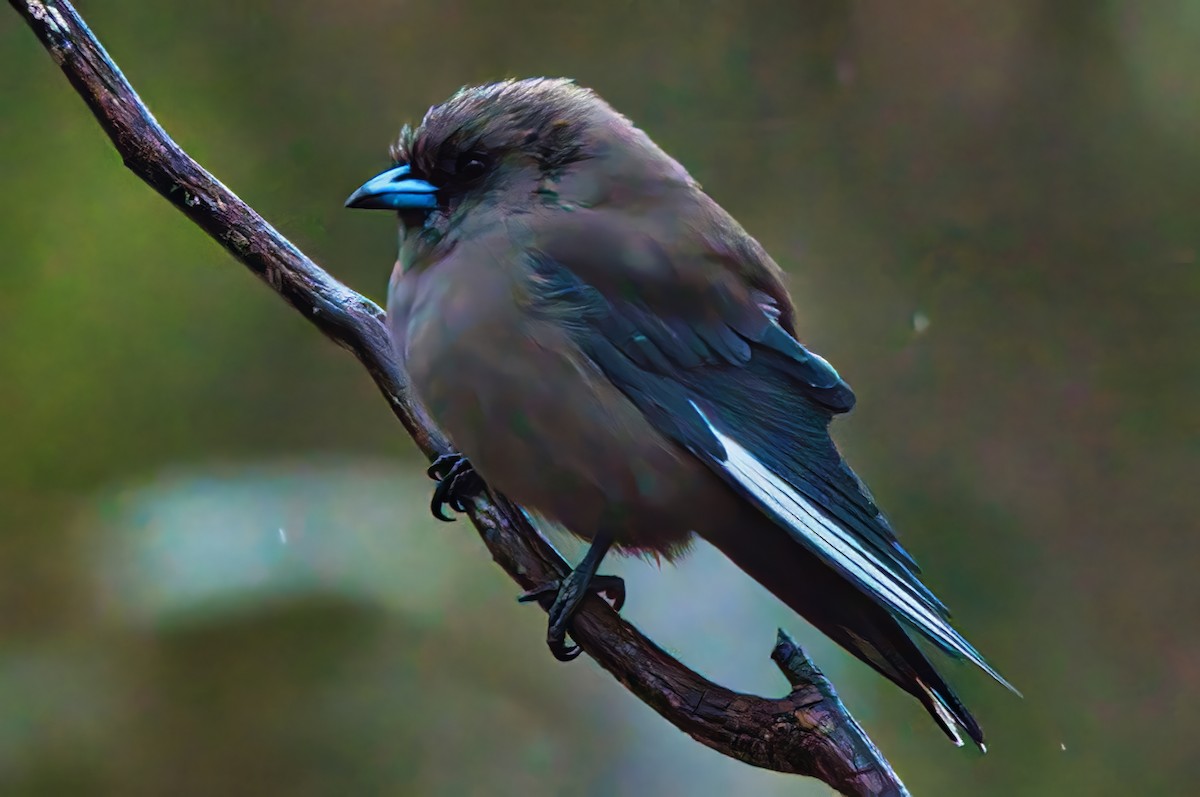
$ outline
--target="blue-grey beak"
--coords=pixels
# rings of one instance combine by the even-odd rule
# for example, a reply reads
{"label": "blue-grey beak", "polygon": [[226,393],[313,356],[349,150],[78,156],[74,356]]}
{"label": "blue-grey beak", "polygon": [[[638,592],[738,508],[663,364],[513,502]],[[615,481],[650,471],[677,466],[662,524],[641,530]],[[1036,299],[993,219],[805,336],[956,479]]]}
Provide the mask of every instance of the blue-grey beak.
{"label": "blue-grey beak", "polygon": [[351,194],[345,202],[345,207],[359,209],[426,210],[432,210],[438,206],[437,187],[426,181],[410,177],[411,170],[408,164],[400,164],[372,178]]}

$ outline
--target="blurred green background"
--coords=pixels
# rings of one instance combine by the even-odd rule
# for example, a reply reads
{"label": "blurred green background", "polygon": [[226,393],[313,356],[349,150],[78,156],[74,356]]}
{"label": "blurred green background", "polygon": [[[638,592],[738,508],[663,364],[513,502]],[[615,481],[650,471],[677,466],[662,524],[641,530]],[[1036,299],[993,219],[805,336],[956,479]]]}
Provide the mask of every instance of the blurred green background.
{"label": "blurred green background", "polygon": [[[785,685],[767,658],[777,624],[799,635],[916,795],[1167,795],[1196,793],[1200,661],[1197,518],[1200,514],[1200,5],[1183,0],[854,3],[319,1],[212,3],[80,2],[81,11],[167,129],[198,159],[339,278],[381,301],[395,252],[389,218],[342,211],[343,197],[380,167],[397,129],[462,84],[510,76],[569,75],[596,89],[677,157],[789,269],[805,338],[847,376],[861,402],[835,433],[968,635],[1027,696],[1020,701],[962,666],[949,669],[991,736],[987,757],[949,746],[918,706],[831,646],[709,549],[675,569],[620,563],[631,584],[627,615],[694,666],[732,687],[778,695]],[[543,649],[544,614],[524,606],[466,523],[441,527],[428,518],[424,465],[363,372],[129,172],[19,16],[6,8],[0,15],[0,795],[394,795],[827,794],[821,785],[732,763],[676,732],[587,660],[560,666]]]}

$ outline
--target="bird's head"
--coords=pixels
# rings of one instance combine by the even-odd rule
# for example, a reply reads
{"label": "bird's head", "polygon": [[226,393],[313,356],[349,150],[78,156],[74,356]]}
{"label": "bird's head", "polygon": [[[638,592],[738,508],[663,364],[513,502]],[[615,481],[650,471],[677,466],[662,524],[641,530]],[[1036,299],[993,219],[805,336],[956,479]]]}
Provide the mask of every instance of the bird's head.
{"label": "bird's head", "polygon": [[506,216],[548,207],[590,207],[608,202],[632,200],[693,183],[687,172],[595,93],[566,79],[531,78],[462,89],[444,103],[431,108],[417,128],[405,127],[390,153],[396,165],[368,181],[347,199],[346,207],[396,210],[407,230],[433,228],[442,233],[482,214],[479,210],[494,210]]}

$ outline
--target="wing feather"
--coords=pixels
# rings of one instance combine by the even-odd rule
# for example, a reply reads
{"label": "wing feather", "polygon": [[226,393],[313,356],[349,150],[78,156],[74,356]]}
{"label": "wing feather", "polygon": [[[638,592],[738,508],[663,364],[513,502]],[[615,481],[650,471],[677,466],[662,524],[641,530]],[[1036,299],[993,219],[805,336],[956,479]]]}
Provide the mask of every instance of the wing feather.
{"label": "wing feather", "polygon": [[849,531],[836,523],[791,485],[771,471],[735,440],[711,424],[697,407],[726,453],[719,467],[737,485],[788,530],[795,539],[835,567],[863,590],[883,603],[894,613],[944,649],[970,660],[1006,687],[1016,691],[949,623],[946,612],[925,590],[916,588],[911,579],[902,578],[893,565],[880,559]]}
{"label": "wing feather", "polygon": [[677,306],[672,313],[658,313],[636,297],[606,295],[554,259],[536,255],[533,264],[541,291],[532,311],[550,314],[567,325],[581,348],[658,429],[694,453],[804,546],[867,595],[946,651],[970,660],[1002,684],[1015,691],[950,624],[948,610],[918,578],[916,562],[901,545],[865,487],[841,458],[828,435],[829,420],[854,406],[854,394],[829,363],[800,344],[778,324],[778,313],[768,297],[757,295],[740,304],[723,295],[688,316]]}

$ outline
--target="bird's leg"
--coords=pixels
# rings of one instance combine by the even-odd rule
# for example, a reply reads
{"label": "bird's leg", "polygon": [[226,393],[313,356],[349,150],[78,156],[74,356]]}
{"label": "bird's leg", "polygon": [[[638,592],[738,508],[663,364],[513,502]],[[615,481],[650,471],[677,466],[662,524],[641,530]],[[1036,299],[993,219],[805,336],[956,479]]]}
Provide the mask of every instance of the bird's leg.
{"label": "bird's leg", "polygon": [[589,549],[576,567],[565,579],[544,584],[527,591],[517,599],[521,602],[536,601],[553,595],[554,599],[548,610],[549,617],[547,636],[547,644],[554,657],[561,661],[569,661],[581,654],[579,646],[567,646],[565,639],[573,616],[589,592],[601,593],[611,600],[614,610],[619,611],[625,601],[625,588],[623,580],[616,576],[605,576],[595,574],[601,561],[612,544],[612,537],[607,534],[600,534],[594,539]]}
{"label": "bird's leg", "polygon": [[455,519],[443,513],[443,507],[447,505],[456,512],[466,512],[466,501],[480,494],[484,488],[484,483],[463,454],[453,453],[439,456],[427,470],[427,475],[438,482],[431,500],[430,509],[435,518],[448,522]]}

